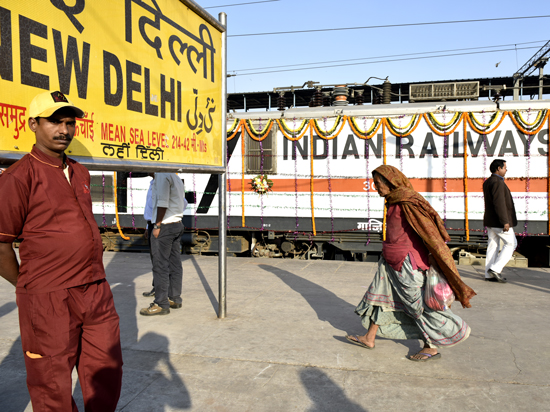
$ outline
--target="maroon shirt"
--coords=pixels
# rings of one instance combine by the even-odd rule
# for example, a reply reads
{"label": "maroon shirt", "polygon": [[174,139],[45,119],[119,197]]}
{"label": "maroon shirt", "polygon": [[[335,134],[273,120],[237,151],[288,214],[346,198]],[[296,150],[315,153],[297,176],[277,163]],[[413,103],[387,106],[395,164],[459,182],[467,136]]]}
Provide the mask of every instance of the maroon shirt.
{"label": "maroon shirt", "polygon": [[70,185],[65,176],[61,160],[49,156],[34,147],[32,151],[6,170],[0,176],[0,195],[2,199],[2,206],[0,210],[0,242],[11,243],[17,238],[21,240],[19,251],[21,261],[16,293],[44,293],[81,285],[106,278],[102,260],[103,248],[100,234],[93,214],[90,190],[90,175],[86,168],[67,157],[65,162],[69,167]]}
{"label": "maroon shirt", "polygon": [[429,268],[428,251],[422,240],[409,224],[403,211],[399,204],[389,205],[387,210],[386,221],[386,241],[383,242],[383,247],[382,254],[389,265],[396,271],[401,271],[402,265],[407,255],[409,255],[413,269],[427,270]]}

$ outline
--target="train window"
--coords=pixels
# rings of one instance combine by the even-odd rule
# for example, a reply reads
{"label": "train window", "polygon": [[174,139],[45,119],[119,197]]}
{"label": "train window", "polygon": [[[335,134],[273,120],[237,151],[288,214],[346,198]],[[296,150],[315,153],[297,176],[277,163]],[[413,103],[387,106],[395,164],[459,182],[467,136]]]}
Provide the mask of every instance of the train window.
{"label": "train window", "polygon": [[[246,140],[246,173],[252,174],[257,173],[276,174],[276,127],[274,124],[270,132],[267,137],[260,142],[253,139],[245,132]],[[266,124],[260,125],[259,121],[254,120],[253,124],[256,129],[257,130]]]}
{"label": "train window", "polygon": [[108,174],[102,175],[91,175],[91,192],[92,202],[106,202],[110,203],[114,202],[113,177],[112,173]]}

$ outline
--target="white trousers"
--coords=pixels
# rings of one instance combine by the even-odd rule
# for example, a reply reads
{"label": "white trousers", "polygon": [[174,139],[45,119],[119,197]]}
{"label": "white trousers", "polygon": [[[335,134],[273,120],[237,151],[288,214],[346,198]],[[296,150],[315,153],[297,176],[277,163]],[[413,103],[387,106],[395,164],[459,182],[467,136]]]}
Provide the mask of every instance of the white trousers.
{"label": "white trousers", "polygon": [[[517,242],[513,228],[511,228],[505,233],[502,228],[495,228],[487,227],[488,235],[488,243],[486,256],[485,275],[486,279],[493,277],[488,272],[489,268],[495,272],[500,274],[505,265],[506,265],[512,256],[517,244]],[[501,241],[503,245],[500,251]]]}

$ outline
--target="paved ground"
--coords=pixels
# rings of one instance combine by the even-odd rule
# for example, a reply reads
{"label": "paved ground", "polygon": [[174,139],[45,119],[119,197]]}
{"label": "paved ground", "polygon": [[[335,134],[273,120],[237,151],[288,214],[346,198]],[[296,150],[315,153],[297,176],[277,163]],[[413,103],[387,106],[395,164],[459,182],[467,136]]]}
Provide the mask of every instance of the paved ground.
{"label": "paved ground", "polygon": [[[424,363],[411,362],[405,358],[420,348],[420,341],[395,341],[379,339],[375,350],[367,351],[344,340],[345,333],[365,333],[353,310],[370,283],[376,267],[374,263],[228,258],[228,319],[217,320],[217,258],[181,256],[184,269],[184,306],[167,316],[146,318],[138,314],[151,300],[140,295],[150,287],[151,278],[150,263],[148,254],[105,253],[105,264],[120,316],[124,362],[123,388],[118,410],[130,412],[151,411],[385,411],[411,410],[436,411],[550,411],[550,339],[549,316],[550,270],[505,268],[509,283],[504,285],[484,282],[480,270],[473,267],[459,267],[463,278],[477,293],[471,309],[452,308],[472,327],[472,334],[464,344],[442,351],[442,360]],[[0,283],[0,411],[31,411],[19,338],[14,290],[6,281]],[[80,391],[77,385],[73,393],[82,412]]]}

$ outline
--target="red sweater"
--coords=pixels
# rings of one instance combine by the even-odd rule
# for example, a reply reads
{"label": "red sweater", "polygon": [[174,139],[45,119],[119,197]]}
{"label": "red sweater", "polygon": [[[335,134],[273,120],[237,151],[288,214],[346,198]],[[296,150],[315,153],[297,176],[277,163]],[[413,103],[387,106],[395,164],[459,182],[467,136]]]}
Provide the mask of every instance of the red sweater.
{"label": "red sweater", "polygon": [[386,239],[383,243],[383,247],[382,254],[389,265],[396,271],[401,271],[402,265],[408,254],[414,269],[428,270],[429,266],[428,255],[429,253],[422,240],[409,224],[403,211],[399,204],[395,204],[388,207],[386,219]]}

